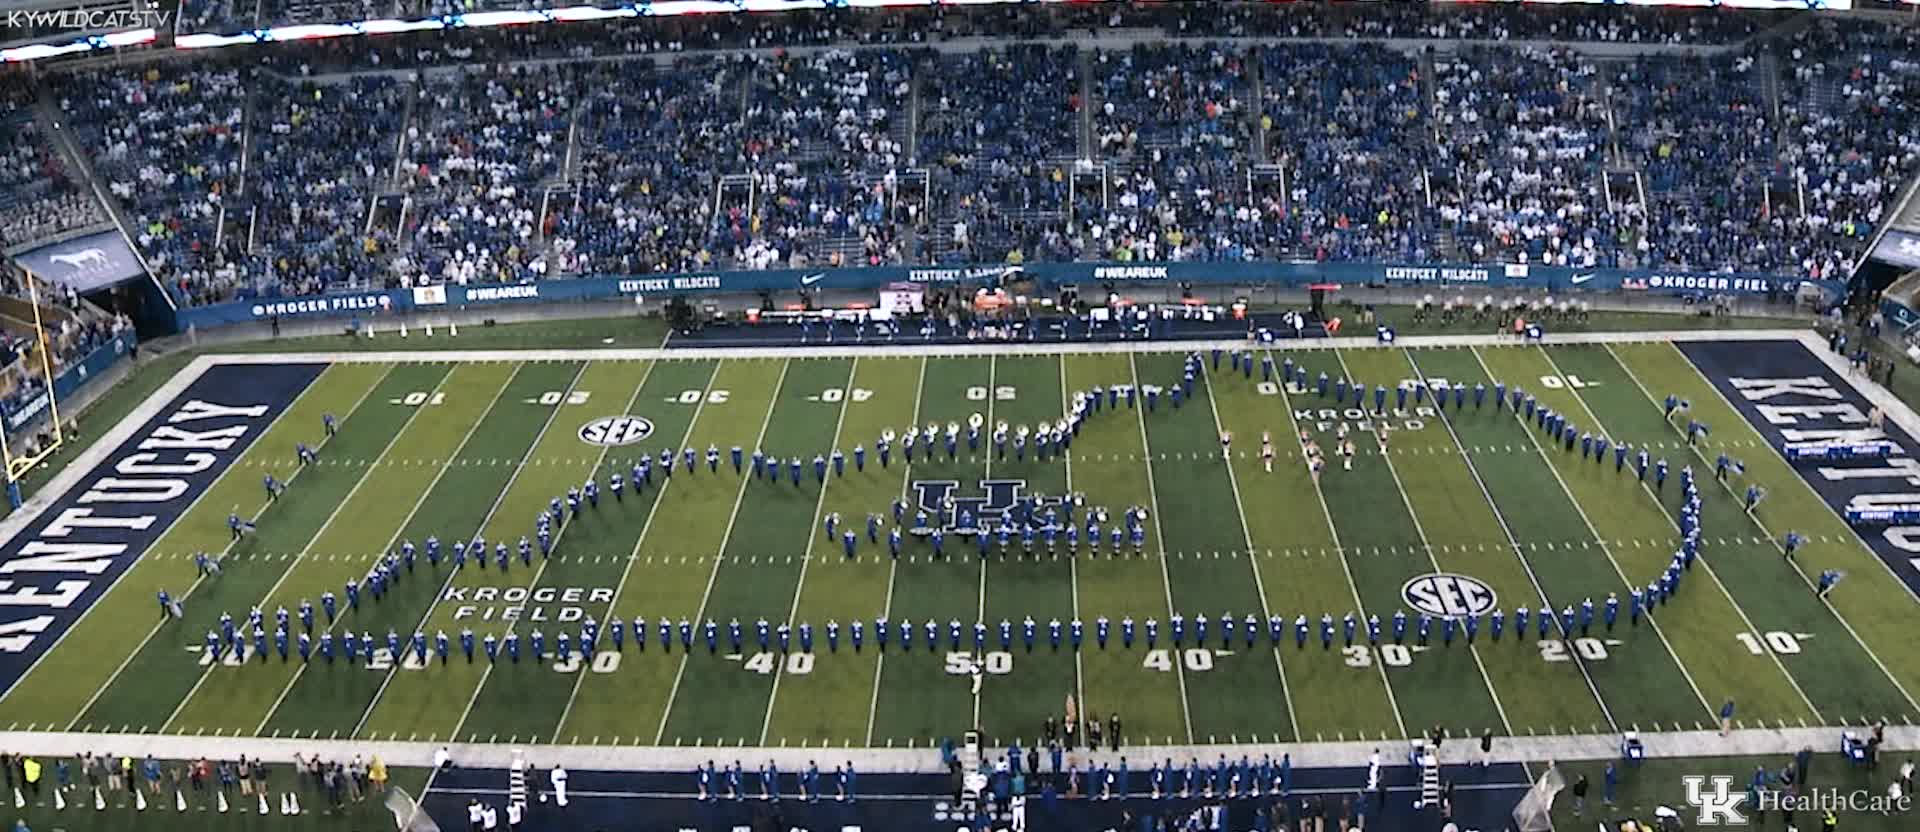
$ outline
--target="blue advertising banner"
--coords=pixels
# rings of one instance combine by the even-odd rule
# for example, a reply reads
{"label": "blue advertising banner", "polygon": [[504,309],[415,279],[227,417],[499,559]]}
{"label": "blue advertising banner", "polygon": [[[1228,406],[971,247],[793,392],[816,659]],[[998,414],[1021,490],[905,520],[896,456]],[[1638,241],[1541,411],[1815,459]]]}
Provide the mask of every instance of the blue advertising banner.
{"label": "blue advertising banner", "polygon": [[292,364],[284,365],[225,365],[210,369],[21,532],[0,546],[0,693],[9,690],[54,643],[264,431],[267,426],[319,375],[322,365]]}
{"label": "blue advertising banner", "polygon": [[105,231],[37,248],[18,255],[15,259],[17,263],[42,278],[81,293],[90,292],[143,276],[146,271],[119,231]]}
{"label": "blue advertising banner", "polygon": [[[890,283],[965,284],[1031,279],[1044,285],[1177,282],[1216,286],[1293,287],[1327,283],[1388,286],[1448,286],[1470,291],[1481,288],[1644,292],[1663,295],[1792,293],[1808,281],[1772,276],[1505,265],[1396,265],[1304,262],[1158,263],[1060,263],[934,267],[893,266],[831,269],[786,269],[633,276],[596,276],[529,283],[434,287],[341,293],[301,298],[262,299],[179,310],[179,327],[207,327],[274,318],[373,316],[411,308],[603,300],[630,296],[811,290],[876,290]],[[1837,293],[1838,282],[1822,281],[1814,283]]]}

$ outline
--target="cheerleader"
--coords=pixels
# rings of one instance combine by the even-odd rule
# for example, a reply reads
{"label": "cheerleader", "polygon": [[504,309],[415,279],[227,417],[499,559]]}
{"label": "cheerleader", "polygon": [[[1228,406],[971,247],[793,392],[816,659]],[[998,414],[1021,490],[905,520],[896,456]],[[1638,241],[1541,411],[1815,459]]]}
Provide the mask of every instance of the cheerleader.
{"label": "cheerleader", "polygon": [[1222,431],[1220,435],[1220,442],[1222,447],[1223,459],[1231,462],[1231,449],[1232,435],[1230,431]]}
{"label": "cheerleader", "polygon": [[1315,485],[1318,486],[1321,472],[1324,466],[1324,461],[1317,455],[1311,455],[1307,464],[1309,469],[1310,475]]}
{"label": "cheerleader", "polygon": [[1353,442],[1349,440],[1341,442],[1338,450],[1343,459],[1343,470],[1352,471],[1352,463],[1355,453],[1355,447]]}
{"label": "cheerleader", "polygon": [[1388,453],[1391,428],[1389,424],[1383,421],[1381,424],[1377,433],[1377,439],[1381,454],[1384,455]]}
{"label": "cheerleader", "polygon": [[1268,432],[1263,431],[1261,437],[1261,445],[1260,454],[1264,469],[1268,473],[1272,473],[1275,452]]}

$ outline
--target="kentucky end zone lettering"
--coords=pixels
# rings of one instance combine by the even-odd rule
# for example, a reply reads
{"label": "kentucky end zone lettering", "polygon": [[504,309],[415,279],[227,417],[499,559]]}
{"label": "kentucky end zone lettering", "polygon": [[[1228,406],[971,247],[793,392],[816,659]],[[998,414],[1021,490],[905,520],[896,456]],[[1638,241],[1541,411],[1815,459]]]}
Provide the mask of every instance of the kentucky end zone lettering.
{"label": "kentucky end zone lettering", "polygon": [[[322,365],[227,366],[214,366],[11,540],[0,546],[0,694],[11,689],[41,655],[143,554],[197,497],[210,486],[321,371]],[[184,567],[177,594],[191,577],[190,567]]]}
{"label": "kentucky end zone lettering", "polygon": [[[1843,515],[1850,508],[1869,508],[1920,501],[1920,466],[1914,459],[1915,440],[1889,421],[1879,430],[1867,423],[1870,403],[1798,342],[1685,342],[1679,347],[1776,449],[1789,442],[1840,440],[1854,443],[1888,439],[1899,449],[1886,459],[1802,460],[1790,464],[1835,512]],[[1860,537],[1910,590],[1920,595],[1920,526],[1894,525],[1877,530],[1860,529]]]}

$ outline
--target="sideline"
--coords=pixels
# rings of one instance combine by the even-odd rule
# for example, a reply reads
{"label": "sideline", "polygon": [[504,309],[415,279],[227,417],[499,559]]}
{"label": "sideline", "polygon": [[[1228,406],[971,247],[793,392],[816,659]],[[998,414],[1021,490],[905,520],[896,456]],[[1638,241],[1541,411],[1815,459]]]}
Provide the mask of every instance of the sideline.
{"label": "sideline", "polygon": [[[230,759],[243,755],[276,763],[290,763],[297,754],[338,758],[377,755],[390,766],[430,767],[436,750],[446,748],[457,765],[467,768],[510,768],[515,754],[576,770],[657,771],[690,772],[719,754],[744,753],[733,747],[471,743],[440,744],[415,742],[32,731],[0,731],[0,745],[14,754],[72,758],[88,753],[175,760],[208,757]],[[1824,754],[1838,748],[1841,728],[1742,728],[1722,738],[1716,730],[1641,733],[1647,758],[1662,759],[1719,756],[1789,756],[1807,747]],[[1223,753],[1291,755],[1295,768],[1365,767],[1376,750],[1392,761],[1403,760],[1407,744],[1399,741],[1369,741],[1156,746],[1127,746],[1120,751],[1076,752],[1088,763],[1128,755],[1135,759],[1212,759]],[[797,771],[826,753],[855,763],[863,773],[943,773],[937,748],[878,749],[819,746],[751,749],[754,759],[768,758],[784,771]],[[1581,735],[1495,738],[1492,760],[1496,763],[1545,763],[1620,759],[1620,734]],[[1920,752],[1920,726],[1888,726],[1882,752]],[[1478,760],[1478,744],[1467,737],[1443,745],[1443,763],[1459,764]]]}

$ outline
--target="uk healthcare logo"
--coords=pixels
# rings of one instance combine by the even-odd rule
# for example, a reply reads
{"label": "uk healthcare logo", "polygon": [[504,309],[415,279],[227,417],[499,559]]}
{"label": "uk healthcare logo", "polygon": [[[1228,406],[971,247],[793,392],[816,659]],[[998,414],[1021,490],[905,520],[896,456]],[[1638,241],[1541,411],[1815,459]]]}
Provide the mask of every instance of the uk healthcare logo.
{"label": "uk healthcare logo", "polygon": [[1747,799],[1746,793],[1733,790],[1733,778],[1729,776],[1713,776],[1711,792],[1705,788],[1709,778],[1698,775],[1689,775],[1682,778],[1688,804],[1699,809],[1697,825],[1702,827],[1724,825],[1746,825],[1746,818],[1738,809]]}

